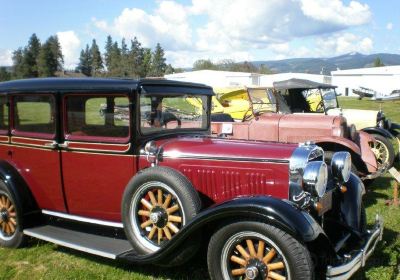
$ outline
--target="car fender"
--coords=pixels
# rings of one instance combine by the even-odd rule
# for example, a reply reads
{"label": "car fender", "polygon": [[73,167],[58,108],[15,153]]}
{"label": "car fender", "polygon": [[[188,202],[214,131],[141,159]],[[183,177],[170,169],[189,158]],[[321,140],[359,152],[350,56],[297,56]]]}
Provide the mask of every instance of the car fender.
{"label": "car fender", "polygon": [[180,251],[178,246],[183,246],[192,236],[205,235],[222,226],[232,222],[246,220],[262,222],[273,225],[287,232],[303,243],[311,243],[322,238],[328,252],[333,250],[329,240],[320,226],[309,213],[298,208],[289,202],[269,196],[255,196],[253,197],[241,197],[215,205],[201,212],[196,216],[168,243],[158,251],[152,254],[143,256],[138,256],[131,252],[127,252],[119,257],[135,263],[157,263],[162,264],[169,261],[173,255]]}
{"label": "car fender", "polygon": [[394,139],[394,138],[393,134],[389,131],[385,129],[378,127],[366,127],[368,128],[364,128],[360,131],[363,131],[369,134],[378,134],[390,139]]}
{"label": "car fender", "polygon": [[345,220],[346,224],[352,227],[353,229],[358,231],[360,228],[360,223],[362,203],[362,199],[365,192],[365,188],[360,178],[352,173],[348,182],[344,184],[347,190],[343,195],[343,200],[341,204],[341,211]]}
{"label": "car fender", "polygon": [[17,208],[22,214],[23,220],[22,226],[23,228],[27,227],[31,225],[33,221],[38,221],[38,219],[32,219],[31,216],[40,214],[39,208],[28,186],[24,180],[19,174],[15,168],[5,160],[0,160],[0,178],[5,184],[8,189],[13,196]]}

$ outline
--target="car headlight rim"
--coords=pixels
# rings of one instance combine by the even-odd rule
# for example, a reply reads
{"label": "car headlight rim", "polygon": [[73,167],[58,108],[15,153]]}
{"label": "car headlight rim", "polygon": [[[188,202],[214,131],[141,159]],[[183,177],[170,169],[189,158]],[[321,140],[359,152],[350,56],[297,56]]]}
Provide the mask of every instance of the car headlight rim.
{"label": "car headlight rim", "polygon": [[306,188],[310,191],[314,193],[319,197],[323,197],[326,192],[328,177],[328,171],[326,163],[321,161],[314,161],[308,163],[304,170],[303,182]]}
{"label": "car headlight rim", "polygon": [[349,152],[337,152],[333,155],[331,163],[332,174],[335,180],[339,182],[340,183],[346,183],[350,180],[352,164],[351,160],[351,156]]}

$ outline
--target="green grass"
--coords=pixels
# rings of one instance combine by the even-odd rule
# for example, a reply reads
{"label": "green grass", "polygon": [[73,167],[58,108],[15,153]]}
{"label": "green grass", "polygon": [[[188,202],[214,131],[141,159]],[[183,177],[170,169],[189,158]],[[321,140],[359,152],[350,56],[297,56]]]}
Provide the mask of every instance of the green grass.
{"label": "green grass", "polygon": [[[206,263],[204,253],[200,254],[187,264],[181,267],[170,269],[151,266],[136,266],[116,261],[109,260],[60,247],[56,245],[32,239],[26,248],[15,250],[0,248],[0,279],[34,280],[39,279],[188,279],[195,280],[208,278]],[[375,253],[369,260],[365,269],[356,274],[352,279],[389,280],[400,279],[399,273],[400,253],[400,208],[385,205],[386,200],[392,199],[394,180],[387,175],[378,179],[368,189],[365,199],[368,221],[371,225],[377,212],[385,218],[385,230],[382,242],[378,245]],[[379,109],[380,104],[372,101],[347,98],[341,98],[340,102],[344,108]],[[382,107],[387,116],[393,120],[400,123],[400,112],[399,108],[400,102],[382,102]],[[400,169],[400,165],[396,166]]]}

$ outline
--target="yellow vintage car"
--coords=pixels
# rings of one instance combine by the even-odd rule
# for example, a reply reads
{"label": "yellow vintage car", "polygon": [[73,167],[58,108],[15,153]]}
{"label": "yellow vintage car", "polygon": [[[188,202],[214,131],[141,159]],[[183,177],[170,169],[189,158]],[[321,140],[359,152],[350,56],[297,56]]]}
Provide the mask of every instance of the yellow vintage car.
{"label": "yellow vintage car", "polygon": [[[234,120],[243,121],[253,117],[253,112],[264,111],[274,111],[275,113],[276,107],[275,102],[271,101],[271,97],[268,93],[268,88],[262,87],[236,87],[214,88],[215,95],[212,99],[212,114],[220,114],[222,113],[230,115]],[[193,98],[188,98],[187,101],[200,109],[200,104]],[[249,98],[249,94],[251,94],[251,103]]]}

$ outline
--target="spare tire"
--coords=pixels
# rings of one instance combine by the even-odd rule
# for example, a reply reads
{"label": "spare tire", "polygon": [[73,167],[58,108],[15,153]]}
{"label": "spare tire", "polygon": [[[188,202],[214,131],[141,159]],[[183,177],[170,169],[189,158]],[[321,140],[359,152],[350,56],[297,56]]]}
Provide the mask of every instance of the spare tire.
{"label": "spare tire", "polygon": [[126,235],[135,250],[140,254],[149,254],[155,252],[167,243],[200,211],[201,203],[199,196],[188,179],[181,173],[171,168],[158,166],[146,169],[138,173],[128,184],[123,196],[122,207],[122,218]]}

